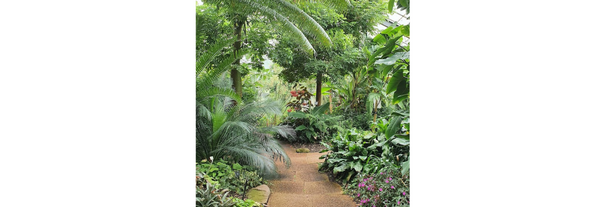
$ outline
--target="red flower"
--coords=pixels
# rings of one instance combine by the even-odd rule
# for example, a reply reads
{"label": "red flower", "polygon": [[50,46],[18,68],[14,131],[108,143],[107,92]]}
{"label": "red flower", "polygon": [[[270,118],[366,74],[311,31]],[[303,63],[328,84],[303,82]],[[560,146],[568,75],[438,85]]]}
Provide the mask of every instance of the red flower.
{"label": "red flower", "polygon": [[290,112],[293,110],[291,109],[286,110],[289,112]]}

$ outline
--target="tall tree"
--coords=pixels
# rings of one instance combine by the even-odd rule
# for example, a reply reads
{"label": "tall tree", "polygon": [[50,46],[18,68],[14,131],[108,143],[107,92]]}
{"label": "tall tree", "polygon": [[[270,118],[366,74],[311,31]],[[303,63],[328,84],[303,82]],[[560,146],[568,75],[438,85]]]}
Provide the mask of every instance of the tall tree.
{"label": "tall tree", "polygon": [[[204,2],[228,9],[234,26],[234,34],[236,41],[233,45],[233,53],[236,54],[242,49],[242,31],[244,31],[247,24],[248,17],[253,15],[262,16],[268,19],[277,26],[293,34],[297,42],[308,54],[314,54],[314,49],[307,38],[309,36],[319,41],[323,45],[330,45],[331,41],[329,37],[321,26],[312,18],[300,9],[288,1],[282,0],[205,0]],[[241,73],[235,66],[231,72],[231,77],[233,81],[233,87],[238,95],[242,96]],[[348,0],[331,0],[332,5],[342,7],[348,5]],[[240,64],[240,59],[235,62],[236,66]]]}
{"label": "tall tree", "polygon": [[279,43],[276,47],[277,52],[271,54],[271,58],[286,69],[279,75],[285,80],[289,82],[296,82],[316,76],[316,100],[317,104],[322,104],[322,84],[327,77],[341,76],[346,73],[356,69],[358,67],[364,65],[368,61],[363,59],[363,54],[360,49],[368,41],[367,35],[374,30],[374,26],[380,21],[384,19],[384,11],[386,7],[381,1],[367,0],[358,0],[356,1],[351,1],[351,6],[344,10],[339,10],[319,2],[298,2],[299,7],[314,18],[327,32],[332,40],[333,44],[327,47],[316,41],[311,41],[317,52],[315,56],[310,56],[301,52],[304,48],[296,47],[292,37],[286,34],[282,35],[278,38]]}

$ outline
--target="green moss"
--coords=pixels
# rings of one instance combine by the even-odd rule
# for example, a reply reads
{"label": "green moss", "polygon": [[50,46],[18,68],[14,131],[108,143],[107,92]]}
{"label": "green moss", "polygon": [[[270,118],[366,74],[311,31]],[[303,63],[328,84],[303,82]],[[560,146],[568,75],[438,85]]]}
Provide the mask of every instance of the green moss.
{"label": "green moss", "polygon": [[265,192],[260,190],[255,189],[251,189],[247,194],[247,198],[255,201],[256,202],[264,202],[265,196]]}
{"label": "green moss", "polygon": [[311,151],[307,148],[300,148],[295,150],[297,151],[295,152],[300,153],[307,153]]}

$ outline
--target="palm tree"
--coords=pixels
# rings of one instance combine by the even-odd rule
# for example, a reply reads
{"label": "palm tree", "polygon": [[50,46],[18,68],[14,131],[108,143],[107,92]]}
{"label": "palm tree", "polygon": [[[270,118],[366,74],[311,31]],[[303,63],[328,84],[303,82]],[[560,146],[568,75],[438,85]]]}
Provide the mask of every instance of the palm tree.
{"label": "palm tree", "polygon": [[[268,18],[277,25],[281,26],[285,31],[291,33],[307,52],[314,54],[315,50],[307,38],[308,35],[318,40],[323,45],[328,46],[332,44],[329,36],[324,30],[316,21],[303,11],[288,1],[282,0],[203,0],[205,2],[228,8],[231,12],[233,17],[234,33],[236,40],[233,44],[233,52],[237,54],[242,47],[242,30],[246,25],[246,20],[249,15],[259,15]],[[233,88],[240,97],[242,96],[242,88],[241,73],[236,69],[231,69],[231,76],[233,83]],[[350,4],[349,0],[326,0],[325,2],[337,8],[343,8]],[[235,60],[235,64],[239,64],[241,58]]]}
{"label": "palm tree", "polygon": [[[262,175],[268,176],[275,173],[275,157],[289,165],[290,159],[279,144],[273,137],[277,134],[286,137],[295,135],[295,131],[289,126],[259,126],[258,121],[263,117],[269,115],[281,115],[282,105],[275,101],[267,100],[259,102],[255,102],[244,105],[239,96],[228,86],[220,86],[225,72],[230,69],[229,64],[246,53],[240,53],[232,56],[213,66],[213,70],[204,70],[210,67],[211,60],[225,47],[229,46],[234,40],[230,39],[220,42],[212,46],[200,59],[197,64],[196,125],[196,161],[212,158],[217,159],[221,158],[257,167]],[[232,100],[236,101],[235,106]]]}

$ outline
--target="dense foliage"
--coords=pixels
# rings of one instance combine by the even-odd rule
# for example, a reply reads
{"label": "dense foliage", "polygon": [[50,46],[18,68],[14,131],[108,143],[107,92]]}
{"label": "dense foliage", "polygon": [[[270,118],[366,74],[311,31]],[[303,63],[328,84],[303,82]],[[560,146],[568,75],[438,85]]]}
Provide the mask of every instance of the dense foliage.
{"label": "dense foliage", "polygon": [[212,162],[202,162],[196,166],[198,173],[202,173],[209,176],[219,184],[223,188],[225,188],[240,195],[244,194],[244,189],[250,189],[262,184],[266,183],[264,179],[259,175],[255,169],[249,166],[243,166],[237,163],[231,164],[223,160]]}
{"label": "dense foliage", "polygon": [[265,183],[267,178],[276,175],[276,162],[282,161],[288,166],[291,162],[277,138],[291,142],[320,143],[328,150],[319,169],[328,173],[344,186],[345,192],[350,195],[362,206],[409,206],[410,150],[410,70],[409,25],[393,25],[381,31],[376,31],[376,25],[384,20],[387,14],[397,8],[409,16],[409,0],[386,1],[372,0],[331,0],[309,1],[271,0],[202,0],[203,4],[196,7],[196,126],[197,206],[258,206],[254,201],[238,199],[246,190]]}
{"label": "dense foliage", "polygon": [[288,114],[288,118],[284,122],[284,124],[288,124],[296,127],[295,130],[296,130],[298,139],[302,141],[313,142],[317,142],[326,139],[330,138],[336,133],[338,129],[342,129],[339,125],[341,117],[325,114],[328,109],[329,104],[325,104],[317,107],[315,107],[307,112],[309,113],[299,112],[292,112]]}

